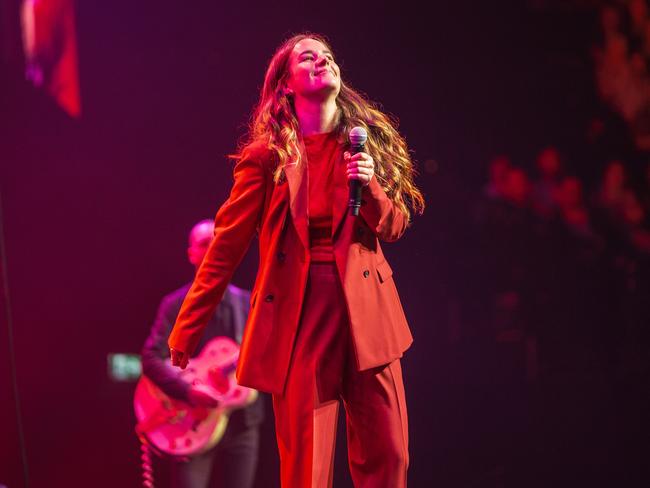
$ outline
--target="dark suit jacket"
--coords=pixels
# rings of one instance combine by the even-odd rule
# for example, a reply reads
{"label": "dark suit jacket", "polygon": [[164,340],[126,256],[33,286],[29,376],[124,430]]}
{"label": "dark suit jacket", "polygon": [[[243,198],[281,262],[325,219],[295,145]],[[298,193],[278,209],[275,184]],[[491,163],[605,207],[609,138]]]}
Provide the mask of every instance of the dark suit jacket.
{"label": "dark suit jacket", "polygon": [[[240,384],[277,394],[283,391],[298,326],[310,263],[308,217],[308,178],[305,164],[286,166],[285,179],[276,184],[273,180],[275,161],[269,150],[257,144],[235,165],[233,186],[229,198],[218,211],[215,221],[215,235],[180,312],[169,340],[170,347],[191,354],[197,347],[206,324],[257,230],[259,237],[260,265],[252,297],[252,306],[243,340],[237,375]],[[392,277],[392,271],[384,256],[378,238],[391,242],[402,235],[407,225],[407,218],[391,201],[375,178],[364,188],[359,218],[351,217],[347,209],[348,189],[342,146],[334,170],[334,181],[332,237],[336,264],[343,287],[349,313],[351,333],[359,371],[386,364],[399,357],[410,346],[412,339]]]}
{"label": "dark suit jacket", "polygon": [[[190,385],[179,376],[179,370],[171,366],[167,341],[169,334],[186,295],[190,288],[188,284],[164,297],[160,304],[156,318],[142,351],[143,372],[169,396],[178,399],[187,400],[187,392]],[[214,337],[227,336],[241,343],[249,308],[250,292],[229,284],[225,292],[223,299],[207,323],[205,333],[198,346],[198,351]],[[248,427],[260,424],[263,419],[263,402],[260,397],[257,401],[245,409],[236,411],[231,414],[229,426],[240,425]]]}

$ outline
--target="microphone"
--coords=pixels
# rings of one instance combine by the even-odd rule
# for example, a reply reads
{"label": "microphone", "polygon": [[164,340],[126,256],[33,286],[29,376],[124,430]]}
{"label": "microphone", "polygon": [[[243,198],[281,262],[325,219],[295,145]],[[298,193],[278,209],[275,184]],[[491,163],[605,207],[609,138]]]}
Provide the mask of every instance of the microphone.
{"label": "microphone", "polygon": [[[350,215],[354,216],[358,216],[361,203],[362,186],[360,180],[350,180],[349,187],[349,199],[348,206],[350,211]],[[362,127],[358,126],[351,129],[349,133],[350,150],[350,154],[353,155],[364,151],[365,144],[367,139],[367,131]]]}

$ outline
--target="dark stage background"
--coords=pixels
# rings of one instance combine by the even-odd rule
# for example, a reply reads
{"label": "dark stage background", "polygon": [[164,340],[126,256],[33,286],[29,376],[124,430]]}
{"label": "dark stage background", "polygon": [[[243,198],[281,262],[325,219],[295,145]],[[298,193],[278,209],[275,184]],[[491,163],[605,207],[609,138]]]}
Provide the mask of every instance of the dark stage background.
{"label": "dark stage background", "polygon": [[[527,170],[544,145],[559,145],[586,179],[593,179],[597,168],[578,159],[586,125],[595,112],[589,49],[594,20],[590,11],[544,7],[542,2],[428,2],[426,7],[405,2],[168,2],[114,0],[110,2],[78,2],[77,23],[83,115],[78,121],[65,116],[46,95],[26,85],[16,62],[3,63],[0,115],[0,176],[19,387],[32,487],[137,486],[140,477],[132,407],[133,383],[114,383],[107,377],[107,353],[139,352],[161,297],[192,278],[192,270],[185,258],[186,235],[196,220],[212,217],[229,190],[232,166],[225,156],[236,148],[261,85],[266,63],[279,42],[291,33],[312,29],[330,37],[346,78],[396,117],[420,167],[419,182],[429,207],[401,241],[385,246],[416,342],[403,361],[410,419],[411,487],[647,486],[647,469],[641,461],[649,440],[640,428],[644,407],[638,401],[620,402],[615,380],[580,376],[549,388],[526,368],[526,340],[498,341],[474,332],[484,317],[476,307],[493,278],[480,273],[480,263],[490,260],[473,237],[468,223],[487,177],[488,159],[505,151]],[[0,482],[12,488],[23,484],[3,313],[0,337]],[[277,487],[277,457],[269,408],[256,486]],[[254,248],[237,273],[234,283],[251,288],[257,261]],[[341,447],[335,487],[349,486]]]}

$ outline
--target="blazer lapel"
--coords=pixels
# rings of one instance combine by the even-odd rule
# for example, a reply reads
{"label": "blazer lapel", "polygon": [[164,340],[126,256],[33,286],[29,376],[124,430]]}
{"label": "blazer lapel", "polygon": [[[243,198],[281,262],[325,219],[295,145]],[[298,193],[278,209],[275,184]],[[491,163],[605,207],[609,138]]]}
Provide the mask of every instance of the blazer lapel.
{"label": "blazer lapel", "polygon": [[290,201],[290,209],[295,228],[302,242],[305,249],[309,250],[308,209],[308,181],[306,169],[307,163],[304,148],[301,147],[302,159],[301,164],[287,164],[284,169],[289,187]]}

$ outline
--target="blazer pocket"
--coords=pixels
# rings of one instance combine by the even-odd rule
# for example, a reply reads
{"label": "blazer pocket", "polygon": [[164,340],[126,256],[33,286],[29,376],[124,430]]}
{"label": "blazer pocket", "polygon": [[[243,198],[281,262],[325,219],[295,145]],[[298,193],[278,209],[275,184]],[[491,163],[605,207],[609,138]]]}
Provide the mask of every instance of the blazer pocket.
{"label": "blazer pocket", "polygon": [[381,283],[383,283],[393,276],[393,272],[387,261],[383,259],[383,261],[377,263],[376,268],[379,279]]}

